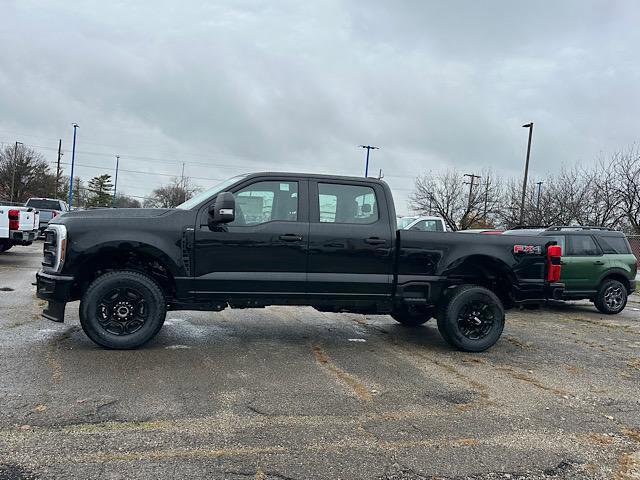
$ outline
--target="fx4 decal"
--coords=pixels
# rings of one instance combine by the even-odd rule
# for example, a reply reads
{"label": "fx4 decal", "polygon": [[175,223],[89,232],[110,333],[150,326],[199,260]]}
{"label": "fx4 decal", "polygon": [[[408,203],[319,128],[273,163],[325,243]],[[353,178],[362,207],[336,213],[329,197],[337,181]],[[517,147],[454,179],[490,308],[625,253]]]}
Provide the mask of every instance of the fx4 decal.
{"label": "fx4 decal", "polygon": [[538,255],[542,253],[542,247],[540,246],[528,245],[514,245],[513,249],[513,253],[516,254],[522,253],[523,254],[538,254]]}

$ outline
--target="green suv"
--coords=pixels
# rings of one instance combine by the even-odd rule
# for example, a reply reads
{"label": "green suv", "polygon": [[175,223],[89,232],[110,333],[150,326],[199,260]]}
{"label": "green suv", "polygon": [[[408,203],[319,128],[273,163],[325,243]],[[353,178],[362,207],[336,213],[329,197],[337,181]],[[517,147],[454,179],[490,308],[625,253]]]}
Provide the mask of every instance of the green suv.
{"label": "green suv", "polygon": [[617,314],[625,308],[628,296],[636,289],[637,261],[624,234],[618,231],[600,227],[567,227],[556,226],[543,229],[522,229],[510,230],[505,234],[546,235],[562,247],[561,280],[565,285],[563,299],[569,300],[588,299],[593,302],[599,311],[606,314]]}

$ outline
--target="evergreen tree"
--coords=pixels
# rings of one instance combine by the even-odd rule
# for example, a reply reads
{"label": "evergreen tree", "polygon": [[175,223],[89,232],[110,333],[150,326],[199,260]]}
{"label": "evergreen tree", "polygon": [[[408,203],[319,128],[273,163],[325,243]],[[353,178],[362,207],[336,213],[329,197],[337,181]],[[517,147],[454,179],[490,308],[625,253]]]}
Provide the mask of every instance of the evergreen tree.
{"label": "evergreen tree", "polygon": [[90,194],[87,204],[89,206],[99,206],[104,207],[111,206],[113,198],[113,192],[112,194],[113,185],[111,182],[111,177],[108,173],[98,176],[91,179],[88,185],[88,189]]}

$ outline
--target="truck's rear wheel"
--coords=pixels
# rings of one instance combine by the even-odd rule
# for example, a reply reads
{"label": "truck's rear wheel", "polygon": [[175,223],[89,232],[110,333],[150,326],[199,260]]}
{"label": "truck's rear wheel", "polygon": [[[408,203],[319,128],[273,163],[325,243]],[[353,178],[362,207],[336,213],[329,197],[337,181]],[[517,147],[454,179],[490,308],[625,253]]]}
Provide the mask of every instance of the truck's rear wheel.
{"label": "truck's rear wheel", "polygon": [[438,329],[445,340],[453,346],[463,351],[476,352],[484,351],[496,343],[502,333],[504,326],[504,308],[499,298],[491,291],[485,288],[477,286],[462,286],[453,291],[444,305],[440,308],[438,318]]}
{"label": "truck's rear wheel", "polygon": [[605,280],[599,287],[594,303],[597,309],[604,314],[618,314],[625,308],[628,296],[626,288],[622,283],[617,280],[609,279],[611,280]]}
{"label": "truck's rear wheel", "polygon": [[404,306],[395,310],[391,313],[391,317],[400,323],[405,326],[413,327],[421,325],[425,323],[433,317],[433,308],[430,307],[424,308],[409,306]]}
{"label": "truck's rear wheel", "polygon": [[7,251],[12,248],[13,245],[9,242],[9,240],[4,239],[0,239],[0,253]]}
{"label": "truck's rear wheel", "polygon": [[80,319],[82,327],[89,338],[99,345],[114,349],[131,349],[141,346],[155,336],[163,325],[166,314],[166,300],[160,288],[154,280],[142,273],[131,271],[108,272],[94,280],[83,295],[80,306]]}

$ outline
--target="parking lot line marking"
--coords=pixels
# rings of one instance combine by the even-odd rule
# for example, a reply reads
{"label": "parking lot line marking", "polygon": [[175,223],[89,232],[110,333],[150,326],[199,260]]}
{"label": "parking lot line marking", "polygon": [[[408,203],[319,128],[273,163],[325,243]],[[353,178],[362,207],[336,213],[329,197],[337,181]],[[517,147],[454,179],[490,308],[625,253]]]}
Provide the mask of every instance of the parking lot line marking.
{"label": "parking lot line marking", "polygon": [[134,452],[103,453],[80,455],[68,460],[77,463],[93,462],[98,463],[117,461],[131,461],[162,460],[180,458],[211,458],[260,455],[265,454],[285,454],[289,455],[295,452],[341,452],[347,449],[363,449],[367,451],[375,450],[382,451],[391,451],[414,448],[442,447],[446,446],[454,448],[472,447],[481,444],[478,440],[471,438],[460,438],[451,440],[439,439],[428,439],[397,441],[373,441],[366,439],[345,438],[331,444],[325,443],[315,443],[292,448],[280,446],[247,447],[210,449],[206,448],[182,449],[149,450]]}
{"label": "parking lot line marking", "polygon": [[54,383],[61,383],[63,376],[62,366],[56,355],[54,346],[50,346],[47,351],[46,358],[48,364],[51,370],[51,375]]}
{"label": "parking lot line marking", "polygon": [[347,385],[360,400],[365,401],[372,401],[372,396],[370,390],[359,380],[333,363],[323,349],[319,345],[314,345],[312,349],[316,362],[325,369],[329,371],[339,382]]}
{"label": "parking lot line marking", "polygon": [[292,416],[286,415],[263,417],[232,415],[228,414],[193,418],[152,420],[148,421],[113,421],[80,423],[62,426],[35,426],[27,432],[18,431],[14,428],[0,428],[0,439],[6,440],[31,435],[53,435],[62,434],[66,436],[73,435],[82,436],[101,435],[122,432],[151,431],[165,432],[180,432],[193,429],[201,431],[219,431],[221,425],[233,424],[240,425],[244,428],[259,428],[301,426],[305,427],[335,425],[356,425],[368,422],[383,421],[397,421],[419,419],[424,419],[428,417],[453,417],[457,414],[432,409],[421,406],[409,409],[378,412],[368,412],[355,415],[304,415]]}
{"label": "parking lot line marking", "polygon": [[[423,362],[418,361],[418,359],[425,360],[435,365],[449,374],[451,374],[455,377],[462,383],[474,390],[479,395],[478,399],[469,402],[456,405],[456,409],[460,411],[466,411],[478,407],[483,407],[495,403],[490,399],[488,386],[464,374],[454,365],[436,359],[422,351],[404,347],[404,351],[396,349],[392,351],[396,356],[408,360],[420,370],[433,374],[432,370],[426,367]],[[484,364],[487,362],[481,361],[477,364]]]}
{"label": "parking lot line marking", "polygon": [[501,371],[506,373],[513,378],[519,380],[526,382],[540,389],[551,392],[559,396],[566,395],[570,394],[568,392],[554,387],[548,386],[544,384],[538,380],[525,373],[516,371],[512,368],[506,367],[498,367],[497,370]]}

